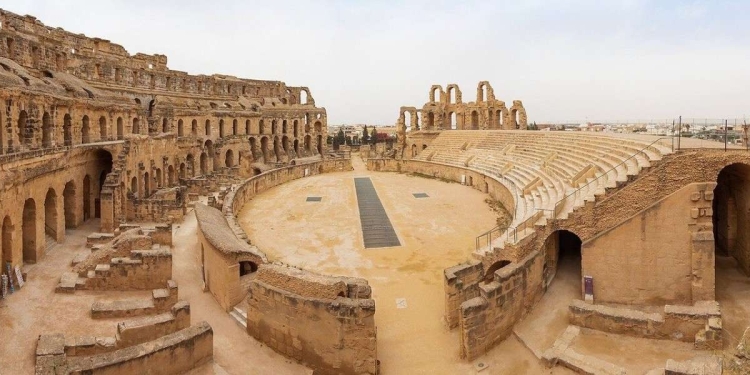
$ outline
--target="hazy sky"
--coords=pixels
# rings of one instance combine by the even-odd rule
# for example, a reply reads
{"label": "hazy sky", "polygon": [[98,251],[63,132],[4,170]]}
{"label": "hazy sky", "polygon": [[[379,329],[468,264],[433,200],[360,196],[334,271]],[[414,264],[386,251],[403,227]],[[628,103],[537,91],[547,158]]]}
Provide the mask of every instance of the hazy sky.
{"label": "hazy sky", "polygon": [[531,121],[606,120],[687,117],[750,117],[750,1],[594,0],[473,1],[469,0],[398,1],[394,0],[346,1],[265,1],[113,0],[102,1],[14,0],[4,2],[0,7],[16,13],[34,15],[45,24],[122,44],[131,54],[138,52],[167,54],[170,68],[195,73],[223,73],[248,78],[281,80],[292,86],[309,86],[318,105],[327,107],[329,124],[350,123],[394,124],[401,105],[421,107],[427,100],[430,85],[456,83],[462,88],[464,101],[474,101],[477,82],[490,80],[497,98],[505,101],[522,100]]}

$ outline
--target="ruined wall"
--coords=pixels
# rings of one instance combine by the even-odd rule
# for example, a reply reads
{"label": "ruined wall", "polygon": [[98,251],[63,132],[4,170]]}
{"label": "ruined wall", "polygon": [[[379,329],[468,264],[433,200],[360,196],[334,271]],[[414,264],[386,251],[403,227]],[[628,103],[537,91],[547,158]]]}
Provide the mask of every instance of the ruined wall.
{"label": "ruined wall", "polygon": [[464,102],[462,93],[457,84],[447,84],[445,91],[441,85],[433,85],[429,92],[429,100],[420,110],[414,107],[402,106],[396,123],[398,139],[397,148],[401,150],[400,155],[406,159],[413,157],[421,151],[421,147],[417,149],[413,145],[423,146],[430,143],[421,143],[407,140],[407,134],[418,132],[429,132],[456,129],[461,130],[478,130],[499,129],[506,130],[527,129],[528,123],[526,111],[520,100],[513,100],[511,108],[506,107],[505,101],[496,99],[494,90],[488,81],[480,81],[477,86],[475,101]]}
{"label": "ruined wall", "polygon": [[249,334],[278,352],[302,362],[321,374],[378,374],[376,336],[376,331],[374,319],[375,303],[370,297],[370,290],[365,280],[349,278],[336,278],[317,275],[293,268],[279,265],[263,265],[251,283],[248,297],[247,328]]}
{"label": "ruined wall", "polygon": [[[324,108],[317,107],[308,87],[287,86],[284,82],[244,79],[223,75],[193,75],[168,69],[165,55],[129,54],[123,47],[109,41],[46,26],[31,16],[21,16],[0,9],[0,260],[15,265],[37,262],[48,242],[63,242],[66,228],[74,228],[92,218],[101,218],[100,231],[112,233],[120,224],[130,221],[166,221],[180,218],[184,209],[180,200],[148,199],[161,189],[185,186],[189,179],[224,174],[246,178],[255,172],[294,163],[307,157],[321,160],[327,152],[327,114]],[[50,203],[44,207],[48,194]]]}
{"label": "ruined wall", "polygon": [[135,346],[107,353],[81,357],[67,357],[65,353],[65,338],[62,334],[54,335],[41,335],[36,354],[36,374],[85,373],[108,374],[137,374],[174,375],[183,374],[210,361],[213,356],[213,330],[205,321],[196,325],[152,341]]}

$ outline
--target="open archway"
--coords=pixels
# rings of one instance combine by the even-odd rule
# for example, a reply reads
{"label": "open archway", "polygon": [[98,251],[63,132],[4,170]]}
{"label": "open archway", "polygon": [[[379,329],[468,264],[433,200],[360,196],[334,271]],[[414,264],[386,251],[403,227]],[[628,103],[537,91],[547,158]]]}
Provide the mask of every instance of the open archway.
{"label": "open archway", "polygon": [[472,130],[476,130],[479,129],[479,113],[475,110],[471,112],[471,128]]}
{"label": "open archway", "polygon": [[14,233],[13,226],[10,216],[6,215],[2,222],[2,228],[0,232],[0,236],[3,236],[0,240],[0,259],[2,262],[0,265],[0,274],[6,274],[6,266],[8,263],[12,263],[13,243],[13,237]]}
{"label": "open archway", "polygon": [[84,221],[87,221],[90,217],[90,211],[91,189],[91,180],[89,176],[90,175],[86,175],[83,180],[83,214],[82,216]]}
{"label": "open archway", "polygon": [[54,131],[54,127],[51,118],[50,114],[48,112],[44,112],[42,120],[42,147],[47,148],[51,147],[53,145]]}
{"label": "open archway", "polygon": [[117,127],[116,132],[117,130],[117,138],[118,140],[122,140],[124,137],[124,128],[123,121],[121,117],[118,117],[116,127]]}
{"label": "open archway", "polygon": [[501,260],[494,263],[489,267],[485,273],[485,278],[484,276],[483,282],[486,284],[490,283],[494,281],[495,272],[500,269],[510,264],[511,264],[511,262],[507,260]]}
{"label": "open archway", "polygon": [[[560,283],[570,287],[565,289],[568,291],[573,290],[580,291],[581,284],[581,251],[582,241],[576,234],[567,230],[557,230],[549,235],[544,244],[543,250],[545,255],[543,274],[544,285],[548,287],[552,284],[553,280],[558,279]],[[580,292],[579,294],[571,297],[580,297]]]}
{"label": "open archway", "polygon": [[66,114],[64,117],[63,124],[63,135],[64,145],[67,146],[71,146],[72,144],[72,120],[70,115]]}
{"label": "open archway", "polygon": [[228,168],[232,168],[234,165],[234,160],[233,151],[230,149],[226,151],[225,158],[225,166]]}
{"label": "open archway", "polygon": [[58,222],[57,205],[57,197],[56,193],[53,188],[49,188],[45,198],[44,208],[45,214],[45,226],[44,230],[46,235],[46,239],[49,240],[56,241],[58,238],[57,227],[58,229],[57,220]]}
{"label": "open archway", "polygon": [[76,187],[74,181],[70,181],[64,186],[63,197],[63,202],[64,206],[63,208],[65,220],[65,228],[74,228],[77,226],[76,203]]}
{"label": "open archway", "polygon": [[101,116],[99,119],[99,126],[100,140],[104,141],[107,140],[108,136],[107,122],[105,117]]}
{"label": "open archway", "polygon": [[23,259],[24,263],[35,263],[37,259],[37,238],[36,203],[31,197],[24,202],[22,217],[22,239]]}

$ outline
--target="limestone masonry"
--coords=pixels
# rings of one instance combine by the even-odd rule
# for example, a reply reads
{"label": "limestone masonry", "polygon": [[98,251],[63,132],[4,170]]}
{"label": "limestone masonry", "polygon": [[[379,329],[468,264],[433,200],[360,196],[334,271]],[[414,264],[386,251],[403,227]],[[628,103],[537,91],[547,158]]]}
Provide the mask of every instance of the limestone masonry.
{"label": "limestone masonry", "polygon": [[[331,374],[570,374],[749,374],[750,365],[750,151],[735,146],[655,136],[531,130],[522,101],[503,102],[488,81],[478,82],[475,101],[467,101],[457,84],[433,85],[422,108],[400,107],[395,137],[363,145],[328,145],[327,111],[317,106],[309,88],[280,82],[214,75],[192,75],[168,68],[166,55],[131,54],[118,44],[46,26],[34,18],[0,10],[0,365],[0,374]],[[390,246],[364,247],[364,238],[383,237],[383,217],[388,218]],[[356,177],[372,183],[370,194],[359,194]],[[249,214],[240,214],[260,202],[273,203]]]}

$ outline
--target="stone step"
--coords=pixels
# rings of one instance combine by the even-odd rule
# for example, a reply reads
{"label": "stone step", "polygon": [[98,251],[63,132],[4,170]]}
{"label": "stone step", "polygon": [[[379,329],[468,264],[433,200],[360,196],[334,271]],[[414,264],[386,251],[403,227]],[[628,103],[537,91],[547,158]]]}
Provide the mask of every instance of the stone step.
{"label": "stone step", "polygon": [[243,311],[236,307],[230,312],[230,315],[237,324],[241,327],[246,330],[247,328],[247,316]]}
{"label": "stone step", "polygon": [[87,252],[80,252],[76,254],[70,264],[74,266],[84,261],[88,257],[89,253]]}
{"label": "stone step", "polygon": [[62,275],[59,283],[55,290],[56,293],[73,293],[75,292],[78,276],[75,272],[67,272]]}

